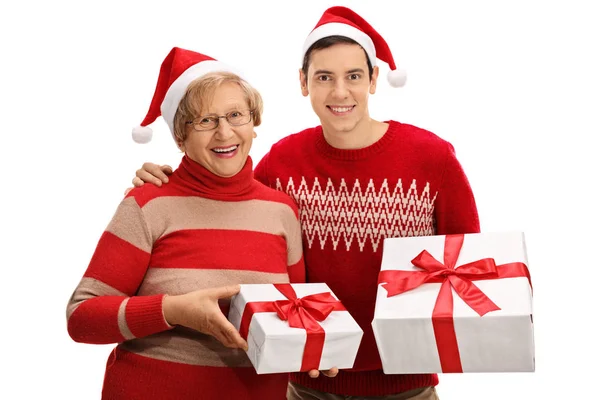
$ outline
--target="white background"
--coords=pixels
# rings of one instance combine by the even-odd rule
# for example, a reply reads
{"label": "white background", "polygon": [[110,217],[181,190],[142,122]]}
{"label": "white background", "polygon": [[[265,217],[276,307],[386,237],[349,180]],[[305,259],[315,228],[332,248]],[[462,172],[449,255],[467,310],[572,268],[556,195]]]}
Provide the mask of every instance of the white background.
{"label": "white background", "polygon": [[[174,45],[199,51],[243,69],[265,98],[264,125],[257,129],[258,136],[251,154],[257,162],[273,142],[288,134],[318,123],[307,99],[301,96],[297,81],[302,43],[327,6],[338,4],[354,7],[387,39],[398,65],[409,70],[407,87],[394,90],[381,78],[377,94],[371,98],[370,112],[375,119],[394,119],[421,126],[452,142],[472,184],[480,211],[483,230],[525,230],[534,287],[537,371],[530,374],[472,374],[440,376],[439,394],[442,400],[493,399],[592,398],[597,396],[598,333],[591,327],[597,316],[599,278],[597,189],[600,88],[598,54],[600,30],[593,1],[339,1],[268,2],[254,1],[138,1],[69,2],[55,1],[4,2],[0,9],[0,160],[2,169],[0,239],[1,351],[0,399],[98,399],[107,355],[113,347],[73,343],[66,332],[65,305],[86,268],[96,244],[136,171],[145,160],[178,166],[180,156],[162,119],[154,123],[155,139],[145,146],[132,143],[130,129],[141,122],[150,103],[161,61]],[[380,62],[383,78],[389,68]]]}

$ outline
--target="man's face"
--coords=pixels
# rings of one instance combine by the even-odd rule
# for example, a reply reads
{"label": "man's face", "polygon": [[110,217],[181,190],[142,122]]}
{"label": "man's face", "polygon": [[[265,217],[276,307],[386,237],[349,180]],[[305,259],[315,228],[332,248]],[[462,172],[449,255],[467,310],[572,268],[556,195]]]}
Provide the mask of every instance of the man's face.
{"label": "man's face", "polygon": [[375,93],[378,68],[374,67],[372,80],[369,80],[367,58],[364,51],[359,45],[351,44],[337,44],[327,48],[313,51],[310,58],[307,77],[300,70],[300,78],[303,96],[309,96],[314,111],[319,118],[325,130],[338,133],[354,131],[361,122],[369,122],[368,103],[368,96]]}

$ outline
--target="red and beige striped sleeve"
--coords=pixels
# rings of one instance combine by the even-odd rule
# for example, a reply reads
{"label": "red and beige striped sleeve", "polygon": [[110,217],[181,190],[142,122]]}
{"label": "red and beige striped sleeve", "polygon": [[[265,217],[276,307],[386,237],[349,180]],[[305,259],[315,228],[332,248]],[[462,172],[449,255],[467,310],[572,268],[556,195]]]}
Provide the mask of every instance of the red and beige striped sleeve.
{"label": "red and beige striped sleeve", "polygon": [[288,270],[289,278],[291,283],[304,283],[306,280],[306,274],[303,253],[301,229],[297,205],[290,200],[289,205],[293,212],[287,213],[284,217],[284,225],[286,232],[286,237],[288,260]]}
{"label": "red and beige striped sleeve", "polygon": [[152,248],[152,239],[144,216],[134,197],[129,196],[123,200],[99,241],[88,267],[67,305],[67,326],[69,334],[74,341],[97,344],[116,343],[166,330],[170,328],[164,319],[162,308],[163,295],[135,296],[137,290],[143,280],[147,270]]}

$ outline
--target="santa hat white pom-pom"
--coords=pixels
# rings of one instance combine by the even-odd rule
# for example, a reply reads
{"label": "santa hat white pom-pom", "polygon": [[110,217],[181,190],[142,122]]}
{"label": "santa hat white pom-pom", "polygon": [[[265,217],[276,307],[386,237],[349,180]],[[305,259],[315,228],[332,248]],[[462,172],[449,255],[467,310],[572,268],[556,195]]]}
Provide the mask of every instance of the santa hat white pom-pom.
{"label": "santa hat white pom-pom", "polygon": [[134,127],[132,130],[132,136],[133,140],[137,143],[144,144],[150,142],[152,138],[153,133],[152,129],[146,126],[147,127],[137,126],[139,127]]}
{"label": "santa hat white pom-pom", "polygon": [[405,85],[407,79],[407,75],[405,70],[395,69],[397,70],[392,70],[388,72],[387,79],[389,83],[391,86],[396,88],[401,87]]}

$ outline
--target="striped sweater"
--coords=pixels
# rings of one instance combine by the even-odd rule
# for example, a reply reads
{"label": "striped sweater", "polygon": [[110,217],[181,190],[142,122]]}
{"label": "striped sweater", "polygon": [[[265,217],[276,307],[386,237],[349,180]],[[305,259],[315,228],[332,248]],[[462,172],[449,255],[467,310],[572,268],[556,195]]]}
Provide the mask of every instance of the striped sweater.
{"label": "striped sweater", "polygon": [[95,344],[118,343],[108,359],[103,388],[103,399],[234,399],[285,399],[288,374],[256,375],[244,351],[225,348],[212,337],[184,327],[169,327],[164,318],[161,304],[165,294],[177,295],[203,288],[245,283],[303,282],[304,266],[297,208],[289,197],[254,180],[250,158],[238,174],[230,178],[220,178],[184,155],[179,167],[172,175],[169,183],[160,187],[148,185],[132,190],[120,204],[112,220],[101,237],[88,267],[68,304],[67,310],[68,332],[74,341]]}
{"label": "striped sweater", "polygon": [[439,379],[435,374],[384,375],[371,324],[373,317],[384,239],[388,237],[421,236],[439,234],[479,232],[479,219],[472,190],[451,144],[430,132],[407,124],[391,121],[384,136],[372,145],[361,149],[341,150],[326,143],[321,126],[308,129],[280,140],[258,164],[255,170],[256,179],[289,194],[298,204],[302,229],[308,281],[327,283],[365,332],[352,370],[342,370],[334,380],[323,376],[313,380],[304,373],[292,373],[292,381],[319,391],[364,397],[388,395],[437,384]]}

